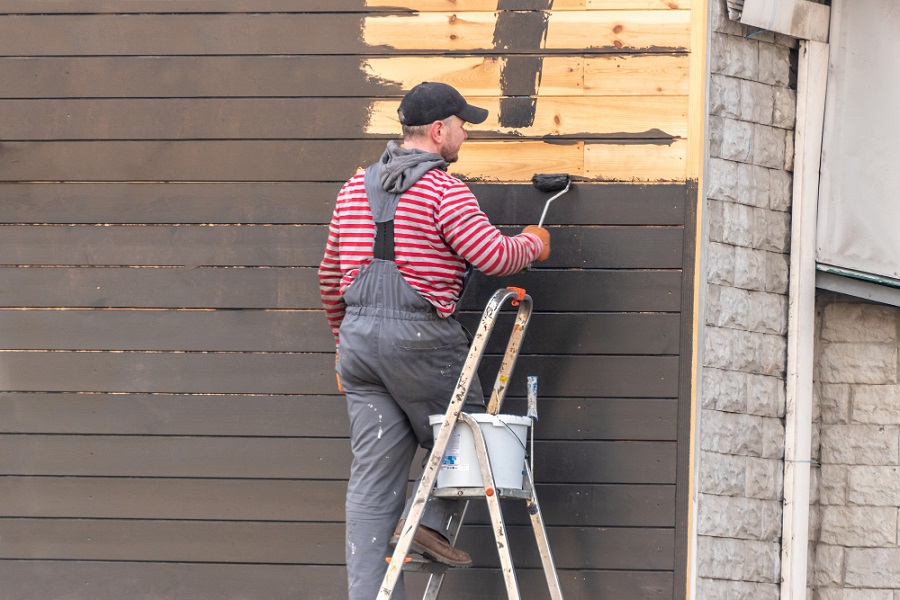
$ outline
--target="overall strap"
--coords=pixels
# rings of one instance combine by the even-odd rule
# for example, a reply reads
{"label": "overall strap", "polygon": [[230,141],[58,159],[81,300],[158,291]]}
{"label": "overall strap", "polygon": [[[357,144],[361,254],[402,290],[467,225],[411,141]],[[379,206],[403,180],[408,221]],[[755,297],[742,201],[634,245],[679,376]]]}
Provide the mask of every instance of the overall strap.
{"label": "overall strap", "polygon": [[367,198],[375,221],[376,231],[374,250],[374,259],[393,261],[395,257],[394,250],[394,216],[400,195],[387,192],[381,186],[378,175],[380,166],[377,162],[366,169],[364,179]]}

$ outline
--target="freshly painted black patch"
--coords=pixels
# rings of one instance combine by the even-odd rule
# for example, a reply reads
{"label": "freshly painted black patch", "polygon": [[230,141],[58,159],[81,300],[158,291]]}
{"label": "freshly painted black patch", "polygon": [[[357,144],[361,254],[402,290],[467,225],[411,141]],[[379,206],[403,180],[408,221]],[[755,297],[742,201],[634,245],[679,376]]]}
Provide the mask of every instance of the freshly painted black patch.
{"label": "freshly painted black patch", "polygon": [[524,96],[526,97],[505,97],[500,99],[500,125],[504,127],[519,128],[532,126],[534,120],[536,108],[537,99],[532,97]]}
{"label": "freshly painted black patch", "polygon": [[[493,41],[495,50],[539,51],[543,45],[546,38],[549,15],[545,10],[552,5],[552,1],[545,2],[535,1],[533,5],[544,4],[535,10],[524,12],[500,12],[496,23]],[[535,96],[538,90],[542,69],[542,58],[535,56],[511,56],[505,61],[501,70],[501,92],[503,96]],[[531,126],[534,121],[537,99],[532,97],[505,97],[501,99],[499,120],[501,127],[519,128]],[[510,0],[498,0],[498,10],[509,10],[508,6],[523,4]]]}

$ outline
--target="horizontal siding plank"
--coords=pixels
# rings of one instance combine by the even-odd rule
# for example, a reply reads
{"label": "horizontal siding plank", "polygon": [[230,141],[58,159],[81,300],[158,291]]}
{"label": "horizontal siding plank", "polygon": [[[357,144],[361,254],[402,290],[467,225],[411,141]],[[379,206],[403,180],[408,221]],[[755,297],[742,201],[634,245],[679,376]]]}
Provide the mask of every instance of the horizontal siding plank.
{"label": "horizontal siding plank", "polygon": [[[351,12],[385,10],[391,11],[406,10],[421,12],[468,11],[490,11],[498,8],[498,0],[255,0],[251,10],[243,0],[182,0],[173,4],[172,0],[131,0],[125,5],[114,0],[80,0],[78,6],[73,7],[69,0],[42,0],[41,6],[37,8],[29,0],[6,0],[0,14],[70,14],[115,13],[199,13],[334,12]],[[555,0],[552,7],[554,11],[567,10],[674,9],[690,7],[690,0],[581,0]],[[541,10],[547,8],[548,0],[503,0],[502,4],[503,10]]]}
{"label": "horizontal siding plank", "polygon": [[[0,181],[342,181],[359,169],[375,162],[385,149],[383,140],[362,140],[351,143],[333,140],[288,141],[269,140],[207,141],[85,141],[5,142],[0,145]],[[644,143],[602,142],[589,143],[564,139],[557,142],[535,141],[470,141],[463,149],[451,173],[467,178],[491,181],[528,182],[536,171],[566,173],[599,181],[684,181],[687,142],[683,140],[648,140]]]}
{"label": "horizontal siding plank", "polygon": [[583,66],[584,84],[584,94],[588,96],[627,95],[687,95],[689,91],[689,55],[658,55],[638,55],[634,56],[610,55],[585,58]]}
{"label": "horizontal siding plank", "polygon": [[[0,265],[57,266],[176,266],[190,268],[201,266],[233,266],[318,267],[323,255],[329,228],[324,225],[222,226],[148,226],[0,226]],[[542,268],[572,268],[679,269],[682,261],[683,233],[682,228],[608,227],[570,227],[551,229],[553,237],[553,252]],[[545,222],[548,226],[558,221],[550,210]],[[518,235],[519,228],[503,228],[505,235]],[[538,221],[541,205],[534,202],[534,222]]]}
{"label": "horizontal siding plank", "polygon": [[[345,481],[241,480],[78,477],[13,477],[0,477],[0,516],[20,518],[103,518],[155,520],[298,521],[344,522]],[[674,487],[659,485],[542,485],[537,486],[545,522],[549,526],[674,527]],[[513,525],[528,525],[530,521],[522,502],[509,502],[504,505],[504,522]],[[466,525],[490,524],[489,518],[483,502],[472,502],[466,516]]]}
{"label": "horizontal siding plank", "polygon": [[[0,268],[0,307],[224,308],[321,309],[316,269],[307,268]],[[530,272],[507,277],[474,276],[462,304],[463,309],[481,312],[496,289],[509,286],[524,287],[534,299],[540,309],[546,311],[584,311],[675,312],[681,310],[680,297],[681,275],[680,271],[584,270],[560,271],[535,269]]]}
{"label": "horizontal siding plank", "polygon": [[[393,57],[323,56],[223,56],[45,57],[38,59],[0,56],[0,80],[17,82],[0,90],[0,99],[172,98],[287,97],[300,100],[321,97],[338,98],[397,98],[423,80],[440,81],[455,86],[465,97],[534,96],[541,98],[557,96],[688,96],[687,79],[688,54],[680,53],[667,54],[613,54],[597,56],[569,56],[549,55],[540,57],[540,82],[504,77],[510,58],[499,56],[404,56],[401,61]],[[331,122],[332,127],[340,126],[341,122]]]}
{"label": "horizontal siding plank", "polygon": [[[343,524],[321,523],[255,523],[175,521],[0,519],[0,558],[162,561],[339,565],[344,563]],[[549,528],[548,536],[557,566],[562,569],[672,569],[674,537],[672,529],[590,528]],[[496,568],[498,564],[490,527],[470,527],[461,538],[460,546],[470,551],[475,566]],[[528,546],[529,538],[533,539],[530,527],[511,526],[508,531],[516,565],[522,568],[539,568],[541,563],[536,550]]]}
{"label": "horizontal siding plank", "polygon": [[[19,434],[104,434],[123,435],[301,437],[343,437],[348,435],[349,427],[344,396],[250,396],[142,394],[14,393],[0,393],[0,432]],[[674,441],[676,437],[676,401],[672,399],[577,398],[555,398],[542,395],[540,402],[540,421],[534,432],[537,440],[655,440]],[[509,414],[525,414],[524,398],[509,396],[503,406],[503,412]]]}
{"label": "horizontal siding plank", "polygon": [[[7,374],[2,378],[2,388],[9,391],[78,392],[196,393],[231,394],[329,394],[335,391],[333,354],[188,353],[11,351],[1,354],[0,363]],[[518,359],[518,373],[523,375],[510,384],[508,394],[525,396],[524,373],[544,377],[542,389],[546,396],[677,397],[678,358],[668,356],[525,356]],[[492,383],[502,356],[489,356],[482,361],[483,372],[492,376],[490,381],[482,381],[483,388]]]}
{"label": "horizontal siding plank", "polygon": [[213,395],[34,393],[5,393],[0,393],[0,429],[3,433],[62,434],[165,435],[171,436],[344,437],[350,432],[344,395],[323,396]]}
{"label": "horizontal siding plank", "polygon": [[[91,310],[44,310],[0,310],[0,349],[9,350],[241,351],[250,352],[330,352],[334,350],[334,339],[322,311],[245,311]],[[630,354],[634,355],[677,354],[679,335],[679,314],[658,314],[534,313],[520,352],[524,354]],[[497,320],[496,335],[491,336],[487,349],[488,354],[504,352],[515,317],[505,313]],[[463,313],[460,320],[471,332],[481,320],[482,313]]]}
{"label": "horizontal siding plank", "polygon": [[[601,50],[611,52],[620,52],[626,49],[641,50],[669,49],[682,51],[690,48],[690,11],[683,10],[667,11],[547,11],[544,35],[538,44],[542,51],[577,49]],[[424,50],[475,51],[487,51],[493,49],[496,31],[501,29],[497,13],[459,12],[454,14],[426,13],[399,15],[373,16],[363,20],[361,31],[363,41],[369,46],[412,52]],[[528,36],[522,35],[508,41],[501,50],[504,54],[536,50]],[[520,26],[527,24],[534,26],[534,18],[522,17]]]}
{"label": "horizontal siding plank", "polygon": [[[0,439],[0,474],[111,477],[181,477],[272,479],[289,478],[343,480],[349,475],[351,456],[349,441],[345,439],[172,437],[148,436],[17,435],[1,434]],[[568,442],[536,441],[535,480],[540,483],[589,484],[611,483],[674,484],[675,443],[669,442]],[[416,475],[421,469],[416,464],[411,474]]]}
{"label": "horizontal siding plank", "polygon": [[[526,289],[540,309],[551,311],[608,311],[675,312],[681,310],[680,299],[681,271],[535,271],[529,273],[497,278],[477,274],[472,279],[462,304],[465,310],[482,310],[497,288],[512,286]],[[620,305],[619,298],[625,300]]]}
{"label": "horizontal siding plank", "polygon": [[[488,110],[490,114],[485,122],[479,125],[466,125],[473,140],[482,132],[501,133],[519,136],[534,136],[549,135],[576,136],[580,139],[619,139],[624,137],[655,139],[687,136],[687,96],[594,96],[559,98],[535,98],[533,115],[528,126],[504,127],[502,123],[503,112],[500,106],[503,99],[471,97],[467,95],[467,100]],[[394,135],[401,129],[397,112],[399,100],[378,100],[370,103],[370,118],[363,133],[371,135]],[[273,119],[278,120],[280,116],[276,110]],[[243,114],[234,119],[240,123]]]}
{"label": "horizontal siding plank", "polygon": [[[333,600],[346,594],[346,571],[342,566],[145,563],[70,561],[0,560],[0,577],[9,596],[18,600],[46,600],[51,597],[69,600],[156,600],[167,595],[194,600],[245,600],[265,595],[266,600]],[[565,596],[576,599],[598,597],[656,600],[671,599],[673,591],[672,572],[639,571],[561,570],[558,575]],[[504,596],[505,589],[500,571],[476,568],[450,572],[441,588],[447,597],[471,600],[495,600]],[[546,585],[542,570],[517,569],[517,577],[522,588],[534,593],[533,600],[547,600]],[[410,597],[422,597],[426,580],[424,574],[405,574]]]}
{"label": "horizontal siding plank", "polygon": [[[158,140],[231,139],[348,139],[379,136],[396,137],[401,129],[397,113],[399,100],[378,100],[370,98],[337,98],[326,101],[316,98],[217,98],[213,99],[142,99],[0,100],[0,138],[9,141],[55,140]],[[467,100],[490,111],[485,123],[466,127],[473,138],[484,133],[535,137],[547,135],[576,135],[581,139],[686,137],[687,133],[687,96],[659,96],[553,97],[536,99],[533,120],[529,126],[505,127],[500,122],[500,99],[470,96]],[[345,115],[368,113],[368,121],[347,119]],[[315,119],[297,118],[305,114],[317,114]]]}
{"label": "horizontal siding plank", "polygon": [[[494,35],[498,25],[498,12],[423,13],[394,15],[321,13],[236,15],[232,14],[186,15],[74,15],[61,19],[24,15],[5,16],[0,23],[0,56],[130,55],[303,54],[345,54],[476,51],[510,54],[533,52],[536,48],[523,40],[522,46],[495,48]],[[547,11],[546,35],[540,46],[544,52],[582,50],[611,52],[675,50],[684,51],[690,47],[690,10],[650,11],[605,11]]]}
{"label": "horizontal siding plank", "polygon": [[602,180],[643,181],[657,180],[664,181],[683,181],[686,176],[686,165],[688,145],[687,140],[676,140],[669,143],[661,143],[648,152],[646,145],[629,143],[585,144],[584,176],[590,179]]}
{"label": "horizontal siding plank", "polygon": [[[215,224],[254,223],[261,224],[328,223],[341,183],[232,183],[228,184],[162,183],[156,184],[100,183],[0,184],[0,223],[119,224],[135,223],[156,224]],[[553,204],[548,223],[626,225],[682,225],[684,220],[685,188],[682,184],[576,183],[561,201]],[[533,222],[549,196],[536,191],[530,184],[498,184],[471,182],[469,186],[494,224],[523,224]]]}

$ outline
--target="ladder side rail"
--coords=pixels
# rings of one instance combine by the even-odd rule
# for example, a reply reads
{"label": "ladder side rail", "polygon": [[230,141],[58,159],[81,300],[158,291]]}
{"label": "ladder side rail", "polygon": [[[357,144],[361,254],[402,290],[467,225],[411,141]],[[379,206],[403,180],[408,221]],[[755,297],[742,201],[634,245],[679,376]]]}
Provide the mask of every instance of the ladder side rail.
{"label": "ladder side rail", "polygon": [[485,497],[492,525],[493,534],[498,552],[503,576],[509,600],[521,600],[520,594],[510,550],[510,545],[495,485],[485,440],[478,423],[466,413],[461,413],[458,418],[472,429],[476,454],[478,459],[485,490]]}
{"label": "ladder side rail", "polygon": [[533,481],[533,475],[530,467],[526,461],[525,465],[526,475],[526,486],[530,492],[531,498],[527,505],[527,510],[529,514],[547,583],[551,600],[564,600],[556,568],[550,547],[546,530]]}
{"label": "ladder side rail", "polygon": [[506,300],[518,296],[518,292],[508,289],[499,289],[493,295],[485,308],[481,322],[471,344],[469,352],[460,374],[457,384],[432,450],[429,456],[403,529],[396,545],[376,600],[389,600],[397,583],[417,529],[420,523],[427,499],[433,489],[443,458],[444,453],[470,388],[501,307]]}
{"label": "ladder side rail", "polygon": [[518,357],[521,344],[529,323],[533,307],[533,303],[530,295],[524,294],[519,303],[519,307],[503,360],[501,364],[487,408],[488,414],[498,414],[508,389],[510,378]]}

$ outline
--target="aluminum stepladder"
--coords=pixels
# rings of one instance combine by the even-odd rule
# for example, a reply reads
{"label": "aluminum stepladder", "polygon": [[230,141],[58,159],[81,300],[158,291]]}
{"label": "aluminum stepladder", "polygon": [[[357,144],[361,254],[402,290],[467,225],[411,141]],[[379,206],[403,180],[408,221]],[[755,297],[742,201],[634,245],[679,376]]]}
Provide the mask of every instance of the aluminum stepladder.
{"label": "aluminum stepladder", "polygon": [[[502,404],[532,310],[532,299],[520,288],[504,288],[496,291],[487,304],[442,423],[414,495],[414,499],[378,594],[377,600],[389,600],[402,570],[431,572],[423,600],[437,600],[444,575],[450,567],[426,560],[409,561],[409,550],[429,496],[486,500],[508,597],[512,600],[521,599],[499,500],[503,498],[518,498],[526,501],[551,599],[562,600],[563,596],[534,487],[531,468],[526,460],[524,489],[496,489],[484,437],[477,422],[461,410],[502,306],[508,299],[519,309],[487,408],[488,414],[497,414]],[[449,441],[457,422],[471,428],[484,487],[477,487],[433,489]],[[455,543],[465,515],[465,509],[448,531],[451,545]]]}

